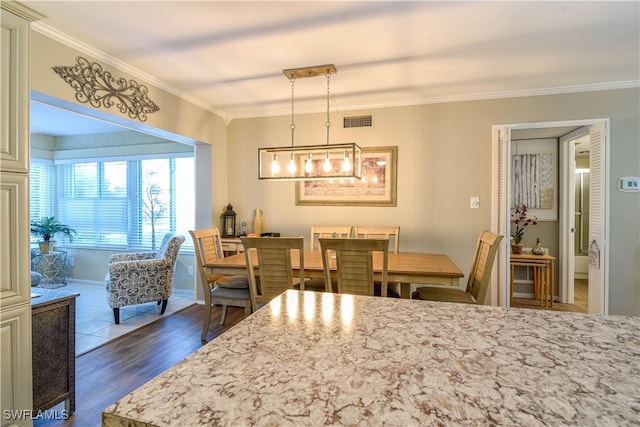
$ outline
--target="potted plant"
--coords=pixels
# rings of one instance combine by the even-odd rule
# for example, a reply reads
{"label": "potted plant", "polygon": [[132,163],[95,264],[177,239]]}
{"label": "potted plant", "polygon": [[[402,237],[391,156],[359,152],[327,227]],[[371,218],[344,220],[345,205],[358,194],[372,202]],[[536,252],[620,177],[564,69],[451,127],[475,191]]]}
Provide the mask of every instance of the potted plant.
{"label": "potted plant", "polygon": [[53,242],[52,239],[57,233],[63,234],[71,242],[76,235],[76,231],[67,225],[60,223],[54,216],[49,217],[36,221],[31,221],[31,228],[30,228],[32,235],[41,237],[43,241],[39,243],[41,253],[49,253],[52,249]]}
{"label": "potted plant", "polygon": [[516,207],[512,216],[511,222],[515,224],[515,228],[511,230],[511,241],[512,253],[519,254],[522,252],[522,242],[525,227],[529,225],[537,225],[537,217],[529,218],[527,216],[527,206],[523,204]]}

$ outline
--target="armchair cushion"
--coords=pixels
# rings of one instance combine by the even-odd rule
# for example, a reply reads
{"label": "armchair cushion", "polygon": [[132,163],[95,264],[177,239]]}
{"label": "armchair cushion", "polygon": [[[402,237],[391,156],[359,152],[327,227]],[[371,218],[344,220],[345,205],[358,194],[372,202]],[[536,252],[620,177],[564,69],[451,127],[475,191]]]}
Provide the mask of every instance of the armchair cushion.
{"label": "armchair cushion", "polygon": [[142,252],[140,253],[125,253],[115,254],[111,255],[110,259],[110,263],[122,261],[147,260],[150,259],[158,259],[157,253],[153,252]]}

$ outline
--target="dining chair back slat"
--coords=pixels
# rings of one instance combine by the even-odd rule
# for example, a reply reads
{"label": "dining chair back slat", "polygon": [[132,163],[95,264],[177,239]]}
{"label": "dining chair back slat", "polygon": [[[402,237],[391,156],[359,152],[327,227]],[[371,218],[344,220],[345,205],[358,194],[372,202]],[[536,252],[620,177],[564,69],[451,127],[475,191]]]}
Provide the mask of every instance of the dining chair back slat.
{"label": "dining chair back slat", "polygon": [[319,239],[322,238],[348,238],[352,237],[353,226],[311,226],[311,234],[310,245],[309,249],[312,251],[316,251],[320,250]]}
{"label": "dining chair back slat", "polygon": [[399,240],[400,226],[356,226],[354,229],[354,237],[359,238],[372,239],[370,238],[383,239],[390,239],[389,253],[398,253],[399,249]]}
{"label": "dining chair back slat", "polygon": [[387,296],[388,271],[388,253],[389,239],[357,239],[351,238],[347,239],[319,238],[321,249],[326,282],[331,280],[331,272],[332,254],[335,254],[337,291],[341,293],[360,295],[375,295],[373,263],[373,252],[381,252],[383,259],[382,265],[381,296]]}
{"label": "dining chair back slat", "polygon": [[489,282],[492,268],[496,253],[503,236],[484,231],[478,240],[476,248],[476,256],[473,262],[467,285],[466,291],[471,294],[478,303],[483,304],[489,287]]}
{"label": "dining chair back slat", "polygon": [[[245,258],[248,271],[251,298],[254,311],[262,304],[266,303],[286,290],[298,287],[304,290],[304,246],[304,241],[302,237],[241,237],[245,252]],[[299,264],[300,278],[294,278],[291,260],[291,250],[297,250],[299,255]],[[254,261],[257,260],[257,269]],[[256,268],[259,273],[256,275]]]}

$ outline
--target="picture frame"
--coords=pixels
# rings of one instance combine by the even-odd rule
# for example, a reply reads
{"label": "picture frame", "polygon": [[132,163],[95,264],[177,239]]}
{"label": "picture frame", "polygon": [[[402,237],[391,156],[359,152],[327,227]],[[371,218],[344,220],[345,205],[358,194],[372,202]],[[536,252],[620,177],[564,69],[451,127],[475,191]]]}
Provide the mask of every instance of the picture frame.
{"label": "picture frame", "polygon": [[533,140],[516,140],[512,142],[511,206],[527,205],[530,217],[536,217],[538,221],[558,221],[558,153],[557,144],[554,140],[546,139],[535,139]]}
{"label": "picture frame", "polygon": [[390,207],[397,206],[397,160],[398,146],[380,146],[378,147],[362,147],[361,163],[362,167],[361,180],[352,179],[315,180],[299,181],[296,184],[295,200],[296,206],[363,206]]}

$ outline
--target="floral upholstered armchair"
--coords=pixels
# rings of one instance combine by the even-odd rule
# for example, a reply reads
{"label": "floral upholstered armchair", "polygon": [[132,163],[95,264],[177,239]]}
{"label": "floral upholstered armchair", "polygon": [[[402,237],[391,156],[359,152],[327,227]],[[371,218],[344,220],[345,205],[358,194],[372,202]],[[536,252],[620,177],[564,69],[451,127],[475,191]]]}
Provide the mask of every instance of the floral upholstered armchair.
{"label": "floral upholstered armchair", "polygon": [[120,307],[146,303],[155,301],[162,304],[160,315],[165,313],[167,301],[171,294],[173,274],[180,248],[185,239],[183,235],[166,234],[158,251],[154,252],[130,253],[115,254],[110,257],[109,271],[105,278],[109,306],[113,309],[115,323],[120,324]]}

